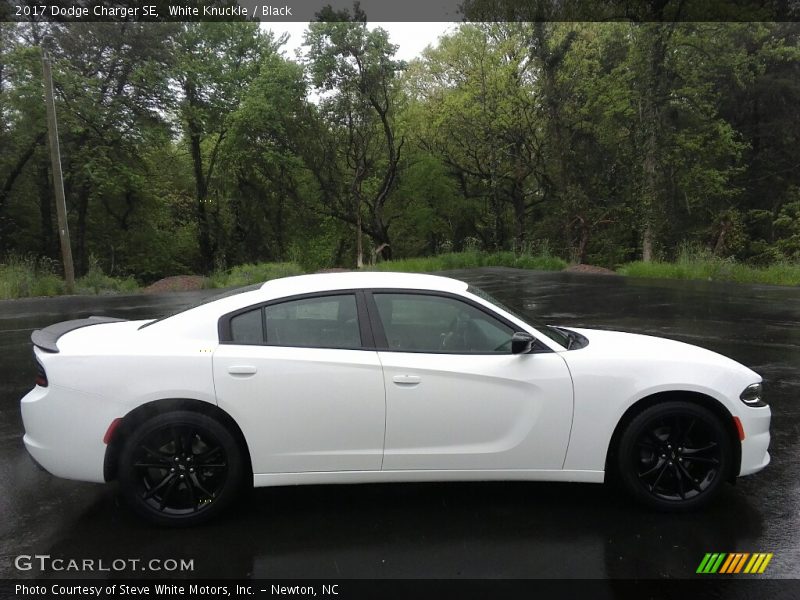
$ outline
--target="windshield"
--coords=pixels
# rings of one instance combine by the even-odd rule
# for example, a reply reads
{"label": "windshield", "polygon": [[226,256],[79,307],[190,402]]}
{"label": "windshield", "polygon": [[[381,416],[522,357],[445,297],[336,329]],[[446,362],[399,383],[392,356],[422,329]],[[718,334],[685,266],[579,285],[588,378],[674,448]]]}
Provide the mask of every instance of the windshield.
{"label": "windshield", "polygon": [[569,348],[570,344],[570,339],[568,335],[555,327],[538,322],[538,320],[522,314],[519,312],[510,308],[487,292],[475,286],[469,285],[467,291],[487,301],[509,313],[526,323],[530,325],[546,336],[565,348]]}

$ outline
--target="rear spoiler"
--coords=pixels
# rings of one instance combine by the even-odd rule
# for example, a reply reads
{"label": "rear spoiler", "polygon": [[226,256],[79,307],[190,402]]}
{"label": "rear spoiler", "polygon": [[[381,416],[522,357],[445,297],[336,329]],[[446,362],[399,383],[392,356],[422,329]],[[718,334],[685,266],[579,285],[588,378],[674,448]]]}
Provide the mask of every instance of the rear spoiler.
{"label": "rear spoiler", "polygon": [[124,321],[127,320],[118,318],[98,316],[91,316],[87,318],[65,321],[54,324],[42,329],[34,330],[31,335],[31,341],[37,347],[47,352],[57,353],[59,351],[57,344],[58,339],[69,332],[84,327],[99,324]]}

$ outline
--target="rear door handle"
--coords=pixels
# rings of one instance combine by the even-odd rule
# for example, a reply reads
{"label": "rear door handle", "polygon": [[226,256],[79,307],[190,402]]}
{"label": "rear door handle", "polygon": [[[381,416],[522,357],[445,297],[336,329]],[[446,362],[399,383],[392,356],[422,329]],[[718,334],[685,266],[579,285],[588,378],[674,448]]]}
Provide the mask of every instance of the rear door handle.
{"label": "rear door handle", "polygon": [[233,375],[248,376],[255,374],[257,372],[257,368],[255,366],[247,365],[235,365],[233,366],[229,366],[228,369],[229,374]]}
{"label": "rear door handle", "polygon": [[399,385],[404,385],[408,386],[420,384],[421,378],[415,375],[396,375],[392,377],[393,382]]}

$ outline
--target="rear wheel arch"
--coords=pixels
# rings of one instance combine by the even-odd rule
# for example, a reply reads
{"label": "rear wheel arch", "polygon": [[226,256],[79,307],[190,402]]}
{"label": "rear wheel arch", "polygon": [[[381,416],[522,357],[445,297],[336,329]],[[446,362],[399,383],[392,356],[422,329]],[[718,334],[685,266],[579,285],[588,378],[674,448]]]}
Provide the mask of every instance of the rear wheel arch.
{"label": "rear wheel arch", "polygon": [[179,411],[187,411],[199,413],[213,418],[223,425],[235,438],[244,458],[243,468],[247,484],[252,486],[252,478],[253,472],[249,449],[245,438],[239,426],[229,414],[214,404],[208,402],[191,399],[170,398],[152,401],[135,408],[125,415],[115,431],[112,439],[107,446],[104,461],[104,477],[107,482],[116,479],[120,454],[127,438],[143,423],[157,415]]}
{"label": "rear wheel arch", "polygon": [[606,454],[605,466],[606,480],[616,477],[615,466],[615,460],[616,454],[622,434],[634,418],[645,410],[655,405],[668,401],[683,401],[699,405],[713,412],[719,419],[730,439],[730,445],[733,452],[730,471],[726,477],[729,482],[734,483],[741,467],[741,442],[731,413],[720,401],[708,395],[697,392],[676,390],[660,392],[641,398],[629,407],[618,421],[610,440]]}

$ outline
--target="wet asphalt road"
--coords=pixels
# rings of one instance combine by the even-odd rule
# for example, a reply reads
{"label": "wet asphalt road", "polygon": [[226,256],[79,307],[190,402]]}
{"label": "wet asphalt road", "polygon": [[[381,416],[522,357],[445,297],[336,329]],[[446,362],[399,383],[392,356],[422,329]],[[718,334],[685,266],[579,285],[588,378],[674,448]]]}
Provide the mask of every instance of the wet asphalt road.
{"label": "wet asphalt road", "polygon": [[[800,373],[800,289],[701,282],[651,281],[578,274],[544,273],[506,269],[480,269],[449,273],[482,287],[512,307],[554,324],[613,329],[659,335],[704,346],[750,366],[764,377],[766,393],[773,412],[772,464],[763,472],[727,486],[718,502],[704,511],[685,515],[666,515],[642,509],[614,490],[601,485],[540,483],[468,483],[290,487],[254,490],[238,507],[209,525],[187,530],[164,530],[144,524],[119,503],[114,485],[96,485],[57,479],[37,469],[24,451],[18,401],[32,386],[34,375],[29,338],[32,329],[93,314],[135,318],[156,317],[199,301],[214,291],[118,297],[81,297],[0,301],[0,490],[0,577],[53,577],[52,573],[16,571],[13,558],[20,554],[44,554],[67,558],[192,558],[195,577],[327,578],[331,577],[504,578],[691,578],[705,552],[774,552],[774,557],[764,577],[800,578],[800,463],[797,450],[800,433]],[[159,573],[122,573],[155,578]]]}

